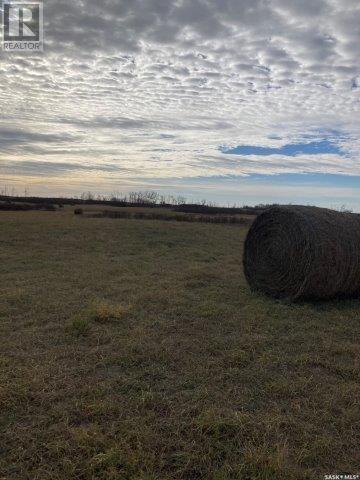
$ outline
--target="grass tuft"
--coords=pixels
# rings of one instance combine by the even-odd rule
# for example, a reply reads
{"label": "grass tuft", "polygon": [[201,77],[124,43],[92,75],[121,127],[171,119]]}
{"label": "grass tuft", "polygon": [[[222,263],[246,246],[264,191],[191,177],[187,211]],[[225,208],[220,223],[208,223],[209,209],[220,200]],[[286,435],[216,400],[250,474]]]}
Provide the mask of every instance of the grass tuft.
{"label": "grass tuft", "polygon": [[108,302],[104,301],[98,301],[91,306],[89,315],[95,322],[102,323],[108,323],[120,321],[124,319],[128,314],[130,310],[130,305],[112,304]]}
{"label": "grass tuft", "polygon": [[70,331],[77,337],[86,336],[89,332],[91,328],[91,323],[89,319],[82,315],[76,315],[72,320],[70,326]]}
{"label": "grass tuft", "polygon": [[69,328],[71,333],[77,337],[83,337],[88,335],[94,323],[103,324],[119,322],[125,318],[130,310],[130,306],[126,306],[119,304],[112,304],[105,301],[97,301],[87,308],[77,314],[71,321]]}

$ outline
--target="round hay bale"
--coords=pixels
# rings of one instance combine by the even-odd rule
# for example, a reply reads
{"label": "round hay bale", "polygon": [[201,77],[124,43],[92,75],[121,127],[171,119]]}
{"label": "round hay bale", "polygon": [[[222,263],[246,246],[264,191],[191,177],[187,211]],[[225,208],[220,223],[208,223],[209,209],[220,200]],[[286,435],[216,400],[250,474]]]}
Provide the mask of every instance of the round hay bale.
{"label": "round hay bale", "polygon": [[243,260],[245,275],[251,288],[277,298],[286,298],[291,300],[306,299],[329,299],[335,297],[349,297],[360,296],[360,214],[342,213],[322,208],[303,206],[285,206],[283,207],[272,207],[257,217],[249,231],[245,243]]}

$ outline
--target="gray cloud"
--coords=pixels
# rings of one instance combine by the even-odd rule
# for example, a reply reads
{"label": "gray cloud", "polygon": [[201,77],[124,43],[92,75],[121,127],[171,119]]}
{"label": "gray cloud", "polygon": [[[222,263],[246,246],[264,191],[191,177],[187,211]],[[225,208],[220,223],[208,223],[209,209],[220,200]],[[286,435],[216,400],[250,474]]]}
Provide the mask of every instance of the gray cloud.
{"label": "gray cloud", "polygon": [[0,153],[11,149],[20,147],[25,148],[37,143],[54,144],[70,143],[77,138],[68,133],[56,134],[58,133],[41,133],[32,131],[28,131],[20,128],[0,127]]}
{"label": "gray cloud", "polygon": [[234,125],[223,120],[210,120],[206,117],[194,117],[191,122],[178,120],[158,120],[146,118],[139,118],[139,119],[124,117],[113,117],[109,118],[105,117],[96,116],[88,119],[62,118],[56,119],[56,123],[62,123],[86,127],[89,128],[100,128],[124,130],[153,131],[166,130],[166,129],[183,131],[186,130],[192,131],[201,130],[207,131],[212,130],[218,130],[234,128]]}
{"label": "gray cloud", "polygon": [[43,175],[47,176],[52,175],[63,175],[64,173],[75,172],[112,172],[129,171],[125,169],[122,169],[119,165],[111,164],[100,164],[96,165],[92,164],[82,164],[67,162],[30,161],[2,161],[0,165],[0,173],[4,173],[19,174],[27,176],[30,175]]}

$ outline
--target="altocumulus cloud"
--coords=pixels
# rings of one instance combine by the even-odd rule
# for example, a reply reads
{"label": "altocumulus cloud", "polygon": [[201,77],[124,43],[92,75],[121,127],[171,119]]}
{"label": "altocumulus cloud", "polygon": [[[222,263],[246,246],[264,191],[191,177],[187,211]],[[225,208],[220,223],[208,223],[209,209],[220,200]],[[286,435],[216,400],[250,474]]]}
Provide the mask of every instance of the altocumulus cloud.
{"label": "altocumulus cloud", "polygon": [[[0,65],[2,118],[0,128],[1,181],[5,183],[39,175],[49,187],[55,174],[57,190],[62,173],[77,194],[82,179],[95,189],[111,190],[151,180],[211,178],[260,174],[315,173],[360,176],[359,112],[360,90],[360,3],[356,0],[106,0],[100,2],[93,0],[47,0],[44,6],[45,22],[45,49],[43,53],[30,54],[2,53]],[[315,158],[306,146],[312,143],[322,147]],[[286,155],[287,148],[297,143],[301,145],[296,155]],[[258,147],[250,155],[241,155],[241,147]],[[327,132],[342,132],[343,137],[333,142]]]}

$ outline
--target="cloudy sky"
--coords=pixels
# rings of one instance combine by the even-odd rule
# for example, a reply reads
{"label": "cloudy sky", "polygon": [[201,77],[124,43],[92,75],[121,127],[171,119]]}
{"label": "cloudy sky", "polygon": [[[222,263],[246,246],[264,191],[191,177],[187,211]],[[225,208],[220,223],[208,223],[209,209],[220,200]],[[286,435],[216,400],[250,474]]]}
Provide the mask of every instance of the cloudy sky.
{"label": "cloudy sky", "polygon": [[88,190],[100,194],[146,189],[198,199],[206,198],[221,203],[293,202],[338,207],[343,204],[360,212],[360,0],[47,0],[44,4],[44,51],[38,53],[1,51],[0,74],[0,188],[43,195],[76,195]]}

